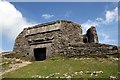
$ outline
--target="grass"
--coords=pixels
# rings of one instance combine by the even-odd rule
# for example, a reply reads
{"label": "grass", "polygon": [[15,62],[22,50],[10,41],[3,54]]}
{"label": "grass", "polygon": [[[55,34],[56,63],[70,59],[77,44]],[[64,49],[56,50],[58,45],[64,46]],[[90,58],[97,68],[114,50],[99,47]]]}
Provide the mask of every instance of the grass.
{"label": "grass", "polygon": [[10,69],[9,64],[10,66],[11,62],[15,61],[12,59],[2,58],[1,66],[3,71]]}
{"label": "grass", "polygon": [[[69,77],[67,76],[74,78],[109,78],[111,76],[117,77],[118,67],[117,60],[115,60],[107,58],[66,58],[60,57],[56,57],[54,58],[48,59],[44,61],[36,61],[31,64],[29,64],[29,65],[12,72],[8,73],[4,75],[3,76],[3,77],[8,78],[34,78],[32,77],[46,78],[44,77],[49,78],[47,77],[55,78],[62,77],[60,78]],[[97,72],[102,71],[102,73],[98,73],[92,74],[95,72]]]}
{"label": "grass", "polygon": [[12,65],[21,61],[16,61],[16,58],[5,58],[1,57],[2,59],[1,58],[2,62],[1,60],[0,65],[2,68],[1,69],[3,72],[12,68],[10,65],[12,64]]}

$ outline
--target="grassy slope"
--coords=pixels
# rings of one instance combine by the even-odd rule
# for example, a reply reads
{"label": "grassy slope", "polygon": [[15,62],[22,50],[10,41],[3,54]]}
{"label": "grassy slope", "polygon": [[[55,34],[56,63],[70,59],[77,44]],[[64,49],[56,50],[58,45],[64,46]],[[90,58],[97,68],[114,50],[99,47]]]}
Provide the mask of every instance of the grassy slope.
{"label": "grassy slope", "polygon": [[[32,76],[37,76],[37,75],[46,77],[47,76],[54,73],[61,73],[59,74],[54,75],[54,77],[62,77],[63,75],[63,74],[67,73],[74,74],[76,72],[80,72],[80,71],[84,72],[82,74],[78,74],[73,76],[75,79],[75,77],[80,78],[109,78],[111,76],[115,76],[117,77],[118,68],[117,61],[109,59],[103,58],[89,58],[85,59],[81,58],[65,58],[57,57],[57,58],[45,60],[46,61],[38,61],[34,62],[31,64],[27,66],[12,72],[8,73],[4,75],[3,76],[3,77],[12,78],[32,78]],[[97,76],[85,73],[88,71],[92,72],[97,71],[103,71],[103,73],[101,73],[97,74]]]}
{"label": "grassy slope", "polygon": [[13,60],[14,59],[10,60],[4,58],[0,58],[2,59],[0,64],[2,64],[0,66],[2,67],[1,70],[4,71],[10,69],[9,64],[11,64],[11,63]]}

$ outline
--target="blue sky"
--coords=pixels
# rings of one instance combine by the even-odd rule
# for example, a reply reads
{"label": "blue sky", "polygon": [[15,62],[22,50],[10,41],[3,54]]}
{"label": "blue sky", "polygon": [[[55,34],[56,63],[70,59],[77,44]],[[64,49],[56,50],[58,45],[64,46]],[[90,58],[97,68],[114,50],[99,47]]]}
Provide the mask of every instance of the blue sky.
{"label": "blue sky", "polygon": [[23,29],[23,28],[37,24],[53,21],[61,19],[64,20],[69,20],[77,23],[81,25],[83,29],[83,33],[85,33],[86,30],[93,25],[94,26],[96,27],[98,34],[99,41],[100,43],[104,43],[116,45],[118,44],[118,13],[117,15],[118,9],[118,3],[108,2],[79,2],[75,3],[65,2],[67,3],[53,2],[46,3],[40,2],[14,2],[10,3],[5,1],[1,1],[0,4],[0,17],[2,17],[2,20],[1,18],[0,22],[2,25],[2,51],[9,51],[13,49],[14,43],[16,37]]}

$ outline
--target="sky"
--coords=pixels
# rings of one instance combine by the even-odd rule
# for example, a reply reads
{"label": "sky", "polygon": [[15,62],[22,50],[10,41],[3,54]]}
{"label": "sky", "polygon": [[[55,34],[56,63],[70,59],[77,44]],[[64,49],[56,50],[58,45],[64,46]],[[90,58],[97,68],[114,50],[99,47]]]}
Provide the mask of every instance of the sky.
{"label": "sky", "polygon": [[118,45],[118,3],[116,2],[44,2],[14,2],[0,1],[0,29],[2,29],[2,36],[1,34],[2,40],[2,46],[0,46],[0,52],[5,51],[10,51],[12,50],[14,45],[15,39],[17,36],[24,28],[33,26],[34,25],[49,22],[59,20],[67,20],[72,21],[81,25],[83,30],[83,34],[85,34],[87,29],[91,27],[91,26],[95,26],[97,30],[99,41],[101,43],[116,45]]}

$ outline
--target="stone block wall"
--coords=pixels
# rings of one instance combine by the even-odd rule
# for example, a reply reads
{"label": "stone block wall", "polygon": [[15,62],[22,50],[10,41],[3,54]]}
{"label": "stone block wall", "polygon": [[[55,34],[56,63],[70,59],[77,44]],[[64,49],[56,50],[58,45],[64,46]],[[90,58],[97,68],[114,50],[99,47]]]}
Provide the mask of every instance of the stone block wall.
{"label": "stone block wall", "polygon": [[59,54],[62,55],[70,57],[73,56],[89,55],[105,55],[103,54],[109,55],[118,54],[119,52],[118,51],[118,47],[116,46],[104,44],[96,43],[86,43],[80,44],[76,43],[74,44],[70,44],[65,47],[65,48],[60,50]]}

